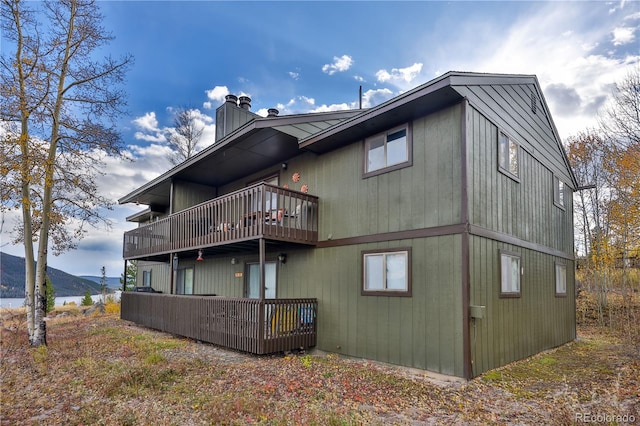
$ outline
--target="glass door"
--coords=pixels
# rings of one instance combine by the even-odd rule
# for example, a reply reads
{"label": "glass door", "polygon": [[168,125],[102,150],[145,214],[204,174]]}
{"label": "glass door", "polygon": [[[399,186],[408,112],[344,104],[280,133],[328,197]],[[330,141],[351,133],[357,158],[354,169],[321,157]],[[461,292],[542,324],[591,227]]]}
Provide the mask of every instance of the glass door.
{"label": "glass door", "polygon": [[[259,284],[260,280],[260,267],[259,263],[249,263],[247,266],[246,297],[251,298],[259,298],[260,294]],[[276,261],[272,262],[265,262],[265,299],[276,299]]]}

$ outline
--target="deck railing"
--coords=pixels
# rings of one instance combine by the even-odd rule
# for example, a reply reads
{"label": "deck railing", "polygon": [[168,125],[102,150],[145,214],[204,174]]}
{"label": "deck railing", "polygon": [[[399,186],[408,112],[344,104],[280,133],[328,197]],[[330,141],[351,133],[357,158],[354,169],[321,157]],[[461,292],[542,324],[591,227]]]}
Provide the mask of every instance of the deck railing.
{"label": "deck railing", "polygon": [[270,299],[266,300],[212,296],[192,296],[131,292],[122,292],[121,297],[121,318],[158,330],[238,350],[256,354],[266,354],[316,346],[316,323],[317,299]]}
{"label": "deck railing", "polygon": [[190,249],[202,248],[261,238],[312,244],[317,243],[318,209],[318,198],[308,194],[262,183],[260,183],[205,202],[125,233],[124,237],[123,256],[126,260],[147,255],[155,255]]}

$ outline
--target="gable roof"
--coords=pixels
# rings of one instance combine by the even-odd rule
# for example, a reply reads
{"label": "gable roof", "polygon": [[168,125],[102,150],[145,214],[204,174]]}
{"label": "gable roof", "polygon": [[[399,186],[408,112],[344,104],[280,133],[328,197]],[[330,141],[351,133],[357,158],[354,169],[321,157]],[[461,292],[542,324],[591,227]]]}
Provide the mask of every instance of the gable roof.
{"label": "gable roof", "polygon": [[[530,152],[544,157],[544,163],[552,166],[553,172],[563,176],[563,180],[573,188],[577,188],[577,181],[570,166],[562,143],[535,75],[493,74],[451,71],[368,110],[300,140],[300,147],[318,153],[322,153],[367,137],[433,112],[466,99],[477,109],[501,128],[515,127],[519,137],[519,143]],[[529,117],[525,120],[514,111],[516,103],[531,102],[530,98],[524,99],[525,95],[500,95],[495,88],[511,88],[504,90],[517,91],[525,87],[532,93],[541,109],[541,114],[537,114],[534,124],[527,124]],[[486,87],[491,88],[486,90],[477,90]]]}
{"label": "gable roof", "polygon": [[[576,188],[577,184],[536,76],[532,75],[492,74],[451,71],[370,109],[351,110],[325,113],[313,113],[271,117],[253,119],[196,155],[120,199],[119,203],[137,202],[153,206],[168,206],[172,180],[182,180],[214,186],[218,186],[236,180],[299,154],[301,149],[321,154],[359,140],[467,99],[474,107],[501,127],[515,126],[523,148],[545,156],[548,163],[552,164],[553,172],[561,175],[569,186]],[[521,91],[528,89],[539,103],[542,112],[532,125],[520,123],[530,120],[518,120],[517,113],[509,120],[502,117],[513,112],[504,110],[512,100],[523,101],[523,93],[502,95],[498,92]],[[529,141],[543,138],[546,149],[540,150]]]}

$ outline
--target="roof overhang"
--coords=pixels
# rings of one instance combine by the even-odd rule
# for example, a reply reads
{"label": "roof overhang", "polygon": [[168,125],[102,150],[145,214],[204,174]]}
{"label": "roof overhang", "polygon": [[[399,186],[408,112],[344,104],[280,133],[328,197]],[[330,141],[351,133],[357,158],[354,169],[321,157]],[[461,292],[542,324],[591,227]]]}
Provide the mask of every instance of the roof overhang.
{"label": "roof overhang", "polygon": [[172,181],[186,181],[213,187],[217,187],[237,180],[300,154],[298,139],[299,135],[307,135],[328,128],[345,119],[361,113],[363,110],[352,110],[326,113],[308,114],[261,118],[252,120],[214,144],[160,176],[119,199],[120,204],[133,203],[145,204],[161,210],[169,206]]}
{"label": "roof overhang", "polygon": [[459,93],[450,87],[450,73],[431,81],[349,119],[345,120],[333,127],[314,134],[300,141],[300,147],[312,152],[323,153],[383,131],[422,116],[460,102],[463,98]]}

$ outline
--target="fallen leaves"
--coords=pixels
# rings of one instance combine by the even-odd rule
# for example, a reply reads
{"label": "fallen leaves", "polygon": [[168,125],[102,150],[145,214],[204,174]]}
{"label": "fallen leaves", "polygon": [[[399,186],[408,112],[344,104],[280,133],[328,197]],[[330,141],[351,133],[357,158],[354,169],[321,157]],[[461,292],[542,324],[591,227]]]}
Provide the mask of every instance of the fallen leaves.
{"label": "fallen leaves", "polygon": [[640,362],[636,348],[596,329],[582,329],[579,341],[490,372],[469,383],[435,383],[422,374],[389,365],[328,355],[252,356],[134,326],[111,313],[88,317],[77,316],[55,319],[48,324],[49,344],[45,349],[29,349],[20,327],[2,326],[2,398],[0,416],[2,424],[233,424],[372,424],[453,423],[573,423],[576,414],[584,411],[638,415]]}

